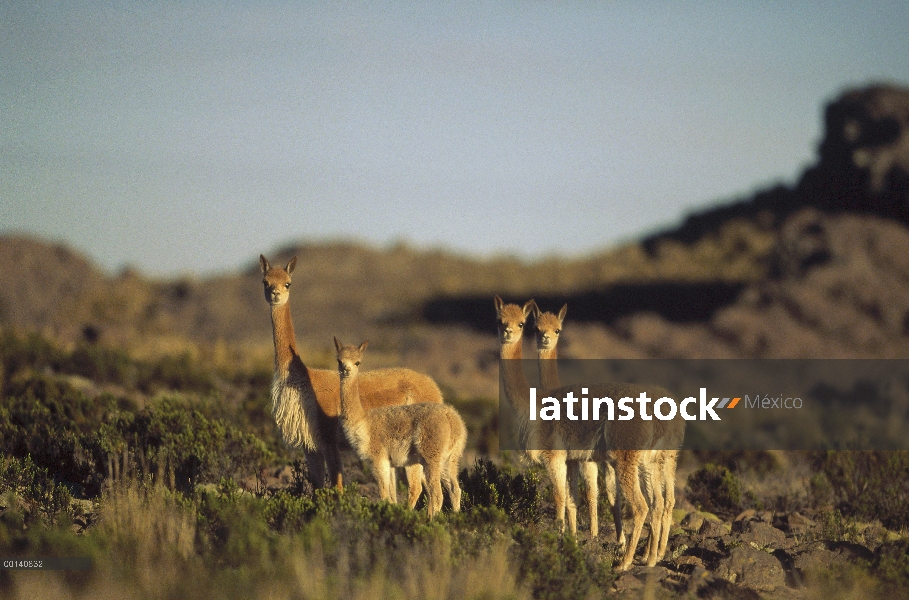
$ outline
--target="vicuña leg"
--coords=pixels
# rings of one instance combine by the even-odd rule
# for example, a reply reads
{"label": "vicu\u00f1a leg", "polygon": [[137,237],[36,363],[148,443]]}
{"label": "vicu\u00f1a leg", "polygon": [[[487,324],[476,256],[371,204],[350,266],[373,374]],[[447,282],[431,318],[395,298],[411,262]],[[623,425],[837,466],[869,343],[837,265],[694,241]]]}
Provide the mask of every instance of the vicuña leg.
{"label": "vicu\u00f1a leg", "polygon": [[580,474],[582,479],[585,483],[585,495],[587,504],[590,523],[590,535],[591,539],[596,539],[599,533],[598,516],[598,498],[599,494],[598,485],[598,468],[596,462],[590,461],[585,461],[580,463]]}
{"label": "vicu\u00f1a leg", "polygon": [[630,569],[648,512],[647,501],[641,489],[637,461],[634,457],[626,457],[618,461],[617,468],[619,485],[622,495],[627,498],[631,507],[632,517],[632,531],[623,559],[616,570],[623,571]]}
{"label": "vicu\u00f1a leg", "polygon": [[405,471],[408,487],[408,506],[412,510],[417,504],[425,479],[422,465],[418,464],[406,466]]}
{"label": "vicu\u00f1a leg", "polygon": [[662,533],[659,546],[657,552],[657,560],[662,560],[665,555],[668,544],[668,538],[673,522],[673,511],[675,503],[675,478],[678,455],[677,449],[663,452],[664,457],[662,465],[662,480],[664,487],[664,507]]}
{"label": "vicu\u00f1a leg", "polygon": [[644,487],[645,494],[650,508],[649,514],[650,534],[645,555],[645,562],[647,566],[654,567],[658,559],[658,550],[660,541],[662,537],[664,506],[663,487],[659,462],[646,464],[641,477]]}
{"label": "vicu\u00f1a leg", "polygon": [[390,492],[389,488],[391,480],[391,473],[392,469],[389,460],[386,458],[382,458],[374,462],[373,467],[374,476],[378,484],[380,500],[390,500]]}
{"label": "vicu\u00f1a leg", "polygon": [[460,512],[460,506],[461,491],[457,477],[458,457],[454,456],[446,463],[442,465],[441,480],[449,496],[452,506],[453,512]]}
{"label": "vicu\u00f1a leg", "polygon": [[305,451],[304,454],[308,470],[310,480],[314,488],[317,489],[325,487],[325,458],[322,452],[318,451]]}
{"label": "vicu\u00f1a leg", "polygon": [[431,518],[441,510],[442,504],[441,465],[433,463],[430,463],[425,466],[425,470],[428,483],[428,516]]}
{"label": "vicu\u00f1a leg", "polygon": [[621,487],[617,483],[617,476],[615,470],[609,462],[604,464],[604,482],[608,505],[611,507],[611,512],[613,519],[616,532],[616,541],[623,552],[626,546],[626,541],[623,528]]}
{"label": "vicu\u00f1a leg", "polygon": [[567,490],[567,481],[568,477],[566,460],[554,460],[550,459],[544,461],[553,489],[555,508],[555,515],[560,531],[564,531]]}
{"label": "vicu\u00f1a leg", "polygon": [[575,460],[569,460],[566,465],[568,474],[568,485],[566,499],[566,510],[569,530],[573,535],[577,536],[577,511],[579,492],[579,462]]}

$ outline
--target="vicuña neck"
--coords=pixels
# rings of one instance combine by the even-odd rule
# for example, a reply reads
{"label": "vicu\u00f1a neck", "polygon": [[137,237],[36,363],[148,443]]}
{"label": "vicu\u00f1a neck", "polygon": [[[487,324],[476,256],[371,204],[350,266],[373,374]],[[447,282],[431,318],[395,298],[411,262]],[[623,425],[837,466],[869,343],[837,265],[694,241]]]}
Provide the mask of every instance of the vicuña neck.
{"label": "vicu\u00f1a neck", "polygon": [[506,397],[518,416],[524,419],[528,419],[530,414],[529,403],[530,388],[524,373],[522,343],[520,339],[516,342],[501,344],[500,355],[502,361],[500,365],[500,381],[503,387]]}
{"label": "vicu\u00f1a neck", "polygon": [[272,306],[273,337],[275,353],[275,370],[285,375],[289,372],[291,363],[298,355],[293,325],[291,317],[289,302],[283,304]]}
{"label": "vicu\u00f1a neck", "polygon": [[557,359],[558,358],[556,347],[549,349],[538,349],[539,366],[541,387],[546,390],[552,390],[561,387]]}
{"label": "vicu\u00f1a neck", "polygon": [[349,424],[354,425],[365,419],[365,414],[360,399],[358,380],[358,375],[341,378],[340,383],[340,416],[342,420],[346,420]]}

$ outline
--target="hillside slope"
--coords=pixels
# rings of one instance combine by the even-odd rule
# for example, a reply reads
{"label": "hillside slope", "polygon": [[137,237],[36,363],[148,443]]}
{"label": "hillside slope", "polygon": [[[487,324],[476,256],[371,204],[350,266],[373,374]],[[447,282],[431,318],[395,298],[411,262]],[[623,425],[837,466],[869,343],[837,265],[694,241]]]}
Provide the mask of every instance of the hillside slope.
{"label": "hillside slope", "polygon": [[[531,262],[505,257],[484,260],[437,251],[419,251],[403,245],[383,249],[348,243],[290,245],[280,249],[261,249],[274,264],[298,256],[292,309],[303,353],[318,364],[329,364],[331,337],[370,338],[378,362],[404,364],[428,371],[461,396],[494,396],[496,387],[492,294],[518,300],[536,297],[547,310],[569,302],[563,355],[580,357],[905,356],[909,343],[909,90],[887,85],[846,92],[826,109],[826,132],[817,161],[792,189],[780,187],[693,216],[676,229],[607,252],[576,259],[552,258]],[[256,255],[243,272],[204,279],[152,280],[132,271],[110,276],[67,248],[20,236],[0,237],[0,324],[18,329],[35,329],[67,343],[96,342],[148,353],[193,352],[226,361],[268,366],[271,352],[269,311],[263,297]]]}

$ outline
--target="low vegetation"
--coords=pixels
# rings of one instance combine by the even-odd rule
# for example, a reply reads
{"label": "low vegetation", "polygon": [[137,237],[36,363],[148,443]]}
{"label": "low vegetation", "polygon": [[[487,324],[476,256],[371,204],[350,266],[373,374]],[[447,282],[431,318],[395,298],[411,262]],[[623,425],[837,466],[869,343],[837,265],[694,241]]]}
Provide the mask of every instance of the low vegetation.
{"label": "low vegetation", "polygon": [[[299,457],[279,443],[268,413],[267,376],[208,370],[188,357],[143,363],[127,354],[89,346],[64,350],[38,336],[0,335],[0,453],[0,557],[89,556],[92,570],[46,572],[0,571],[0,596],[12,598],[72,597],[375,598],[527,598],[602,597],[618,579],[612,567],[619,550],[606,534],[598,542],[558,532],[540,471],[510,463],[508,455],[487,457],[480,432],[494,430],[495,412],[481,409],[479,400],[452,400],[467,409],[472,451],[482,457],[459,473],[464,494],[461,514],[444,510],[438,518],[376,500],[374,490],[353,483],[343,490],[312,490]],[[810,456],[814,476],[807,496],[791,501],[798,509],[833,515],[821,522],[821,536],[867,548],[868,558],[847,571],[823,572],[810,581],[820,591],[842,583],[842,576],[876,591],[906,590],[909,585],[909,543],[896,533],[909,527],[901,484],[909,479],[907,453],[828,453]],[[771,459],[715,456],[694,468],[680,497],[696,508],[730,518],[741,510],[773,503],[753,483],[779,469]],[[262,474],[294,464],[292,480],[282,487],[267,485]]]}

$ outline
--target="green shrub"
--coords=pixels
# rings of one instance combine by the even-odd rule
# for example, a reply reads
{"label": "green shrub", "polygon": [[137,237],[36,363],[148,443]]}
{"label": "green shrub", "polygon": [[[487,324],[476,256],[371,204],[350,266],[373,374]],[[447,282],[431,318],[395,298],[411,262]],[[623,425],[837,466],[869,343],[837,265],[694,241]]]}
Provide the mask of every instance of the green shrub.
{"label": "green shrub", "polygon": [[107,394],[91,400],[68,384],[45,376],[36,376],[17,379],[8,386],[7,394],[0,400],[0,451],[7,455],[22,458],[30,456],[36,465],[49,470],[54,477],[97,491],[100,481],[91,453],[86,447],[86,440],[91,437],[106,413],[116,407],[116,401]]}
{"label": "green shrub", "polygon": [[587,552],[579,546],[574,536],[559,534],[552,530],[541,531],[536,528],[514,528],[513,533],[515,544],[512,550],[513,557],[520,574],[520,579],[532,590],[534,597],[539,599],[584,598],[594,593],[598,595],[611,587],[614,575],[608,561],[594,551],[595,544],[589,545]]}
{"label": "green shrub", "polygon": [[244,432],[220,419],[209,419],[199,410],[173,399],[164,398],[154,403],[148,408],[137,413],[121,413],[99,430],[93,441],[94,456],[100,468],[111,457],[120,457],[125,450],[136,468],[145,475],[166,470],[177,489],[189,493],[200,483],[215,483],[239,473],[257,472],[261,466],[271,460],[272,456],[265,443],[255,436]]}
{"label": "green shrub", "polygon": [[708,464],[703,467],[688,477],[686,492],[689,501],[703,510],[726,515],[737,513],[741,508],[743,496],[741,483],[736,476],[732,474],[728,468],[712,464]]}
{"label": "green shrub", "polygon": [[[884,581],[884,586],[893,592],[909,590],[909,540],[903,540],[885,543],[878,550],[872,566],[874,573]],[[892,597],[899,597],[898,593]]]}
{"label": "green shrub", "polygon": [[28,455],[24,459],[11,458],[5,460],[0,466],[0,495],[12,493],[24,506],[27,511],[27,517],[43,517],[53,523],[61,513],[69,515],[72,505],[72,497],[69,489],[62,484],[54,481],[46,469],[37,466]]}
{"label": "green shrub", "polygon": [[467,509],[474,507],[497,507],[502,509],[517,522],[526,523],[537,520],[540,515],[541,504],[540,477],[532,472],[514,475],[509,468],[496,466],[493,462],[481,458],[475,464],[473,470],[463,469],[459,477],[462,489],[462,508]]}
{"label": "green shrub", "polygon": [[909,504],[906,500],[909,495],[909,451],[828,451],[813,454],[812,462],[819,475],[813,479],[811,487],[815,501],[820,504],[832,500],[838,509],[845,514],[864,520],[879,519],[887,528],[898,529],[909,527]]}

